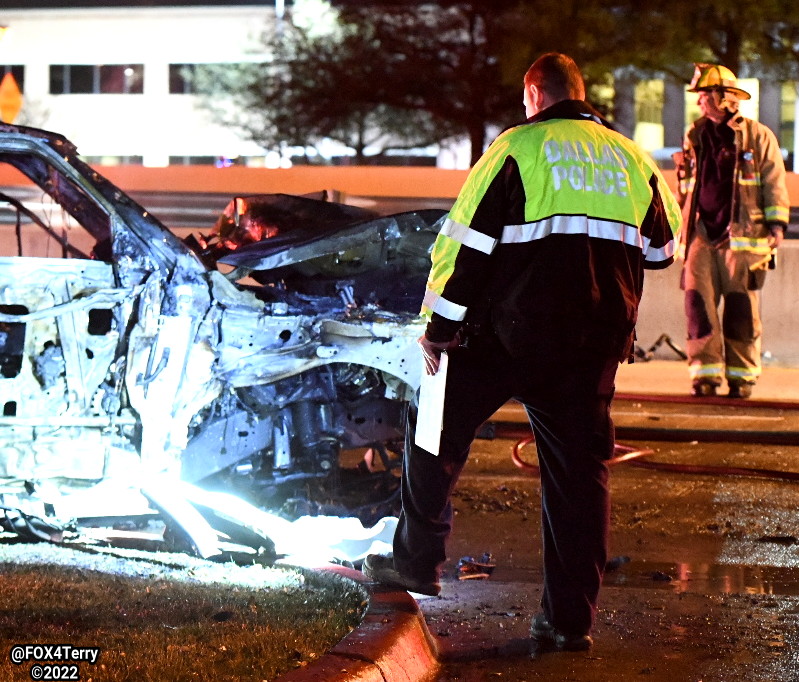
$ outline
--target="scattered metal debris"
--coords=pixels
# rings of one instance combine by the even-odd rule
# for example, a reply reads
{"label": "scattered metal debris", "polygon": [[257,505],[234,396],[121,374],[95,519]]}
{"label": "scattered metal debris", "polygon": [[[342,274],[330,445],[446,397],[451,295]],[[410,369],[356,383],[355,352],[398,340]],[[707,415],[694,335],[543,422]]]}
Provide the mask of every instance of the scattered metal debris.
{"label": "scattered metal debris", "polygon": [[790,535],[766,535],[759,538],[758,539],[759,542],[764,542],[780,544],[785,545],[789,545],[796,544],[799,540],[796,536]]}
{"label": "scattered metal debris", "polygon": [[492,554],[487,552],[476,559],[471,556],[465,556],[460,559],[457,564],[456,569],[459,580],[478,579],[488,579],[491,575],[496,565],[493,560]]}
{"label": "scattered metal debris", "polygon": [[654,581],[667,582],[673,581],[674,577],[669,574],[662,571],[654,571],[648,574],[650,578]]}
{"label": "scattered metal debris", "polygon": [[605,568],[605,572],[612,572],[620,569],[624,565],[630,562],[631,558],[625,555],[621,555],[607,560]]}

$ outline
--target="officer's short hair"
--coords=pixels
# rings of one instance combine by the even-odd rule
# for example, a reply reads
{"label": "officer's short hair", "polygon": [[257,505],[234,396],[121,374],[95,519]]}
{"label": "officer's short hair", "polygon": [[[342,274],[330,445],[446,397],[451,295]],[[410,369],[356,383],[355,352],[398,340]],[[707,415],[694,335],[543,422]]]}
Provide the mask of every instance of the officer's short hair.
{"label": "officer's short hair", "polygon": [[566,99],[585,100],[585,87],[583,78],[579,68],[572,58],[562,53],[550,52],[539,57],[530,67],[526,73],[524,79],[525,86],[532,84],[545,92],[551,98],[556,101]]}

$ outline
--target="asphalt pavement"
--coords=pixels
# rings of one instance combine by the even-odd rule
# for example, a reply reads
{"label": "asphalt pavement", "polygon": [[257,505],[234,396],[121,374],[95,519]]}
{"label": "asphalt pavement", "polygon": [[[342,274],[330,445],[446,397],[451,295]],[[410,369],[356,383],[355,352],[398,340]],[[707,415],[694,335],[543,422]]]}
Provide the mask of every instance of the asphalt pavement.
{"label": "asphalt pavement", "polygon": [[[791,673],[787,673],[783,655],[778,673],[763,673],[763,665],[747,668],[746,655],[752,656],[762,642],[764,655],[784,654],[784,644],[777,635],[764,635],[761,642],[746,644],[739,623],[759,616],[759,609],[776,607],[747,598],[750,588],[745,579],[725,592],[734,594],[722,604],[714,594],[688,590],[653,594],[651,586],[626,585],[621,590],[609,580],[603,588],[605,624],[598,624],[601,635],[590,653],[554,654],[522,673],[512,666],[491,674],[475,663],[485,659],[527,659],[526,626],[530,616],[517,606],[540,592],[539,576],[529,576],[517,583],[500,585],[485,581],[455,581],[444,585],[444,600],[422,600],[421,596],[370,585],[370,603],[362,624],[316,662],[281,677],[279,682],[400,682],[501,679],[526,680],[674,679],[707,682],[714,680],[799,680],[799,655]],[[799,368],[766,366],[751,400],[743,401],[725,398],[695,399],[687,397],[689,382],[686,365],[682,361],[656,360],[621,366],[617,379],[617,395],[613,410],[618,433],[634,435],[638,429],[647,437],[666,441],[670,432],[685,434],[735,433],[743,443],[749,433],[757,433],[759,439],[777,438],[799,446]],[[714,618],[718,624],[713,635],[688,644],[666,660],[667,677],[662,677],[664,660],[648,660],[650,647],[659,647],[658,637],[681,637],[684,646],[689,622],[707,625]],[[765,677],[698,677],[700,665],[707,657],[728,651],[742,670],[759,670]],[[511,405],[497,413],[497,421],[513,424],[524,420],[520,410]],[[457,613],[465,620],[479,618],[479,625],[458,629]],[[358,570],[330,568],[368,584]],[[641,629],[628,623],[647,623],[652,613],[660,620]],[[494,618],[474,616],[476,603]]]}

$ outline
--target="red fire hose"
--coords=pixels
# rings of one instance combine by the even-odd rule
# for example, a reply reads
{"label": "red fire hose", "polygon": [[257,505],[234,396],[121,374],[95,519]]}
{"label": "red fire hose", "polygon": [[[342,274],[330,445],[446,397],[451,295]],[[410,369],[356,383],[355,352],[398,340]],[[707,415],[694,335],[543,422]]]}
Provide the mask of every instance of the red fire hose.
{"label": "red fire hose", "polygon": [[[792,472],[755,468],[699,465],[667,463],[647,461],[644,457],[654,454],[653,450],[649,448],[638,448],[619,443],[614,443],[614,457],[606,462],[610,466],[626,463],[638,467],[680,473],[687,473],[701,475],[720,475],[778,479],[794,481],[799,480],[799,472]],[[535,441],[534,436],[530,435],[516,442],[512,450],[512,460],[516,466],[536,475],[539,473],[539,467],[524,460],[520,454],[522,449]]]}
{"label": "red fire hose", "polygon": [[[701,475],[720,475],[750,477],[794,481],[799,481],[799,472],[754,468],[667,463],[650,461],[645,458],[655,453],[653,449],[636,447],[616,442],[614,446],[614,455],[608,462],[609,467],[624,463],[638,467],[671,472]],[[799,434],[792,432],[717,431],[694,430],[634,429],[626,428],[625,432],[629,436],[642,439],[675,441],[698,440],[718,442],[755,442],[799,446]],[[536,440],[530,431],[517,425],[496,424],[496,435],[519,438],[512,450],[512,460],[516,466],[536,476],[539,472],[539,467],[524,460],[521,454],[522,449]],[[617,394],[615,399],[624,399],[639,402],[695,403],[696,399],[680,396],[636,394],[622,395]],[[757,401],[755,406],[770,409],[799,410],[799,403],[779,401]],[[717,404],[729,406],[731,401],[725,398],[702,398],[702,404]]]}

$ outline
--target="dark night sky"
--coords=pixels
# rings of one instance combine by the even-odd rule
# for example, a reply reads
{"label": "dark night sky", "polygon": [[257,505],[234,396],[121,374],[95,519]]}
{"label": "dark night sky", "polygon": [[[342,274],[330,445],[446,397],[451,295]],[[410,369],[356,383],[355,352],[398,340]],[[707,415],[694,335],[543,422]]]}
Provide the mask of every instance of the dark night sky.
{"label": "dark night sky", "polygon": [[[121,0],[117,2],[113,2],[98,0],[46,0],[42,1],[32,0],[0,0],[0,10],[5,9],[63,8],[91,8],[108,7],[112,8],[129,6],[140,7],[187,6],[224,6],[229,5],[274,6],[274,0],[235,0],[219,1],[207,0],[203,2],[184,0],[167,0],[163,1],[151,0]],[[289,0],[286,4],[291,4]]]}

